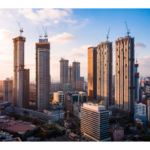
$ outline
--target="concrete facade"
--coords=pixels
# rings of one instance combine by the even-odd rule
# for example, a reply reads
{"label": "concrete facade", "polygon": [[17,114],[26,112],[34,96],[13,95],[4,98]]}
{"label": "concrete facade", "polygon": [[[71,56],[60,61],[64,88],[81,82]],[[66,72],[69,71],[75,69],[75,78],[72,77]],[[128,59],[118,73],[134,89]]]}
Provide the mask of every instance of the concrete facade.
{"label": "concrete facade", "polygon": [[12,93],[13,85],[13,81],[8,78],[5,78],[7,79],[3,81],[3,101],[12,102]]}
{"label": "concrete facade", "polygon": [[63,84],[63,90],[64,94],[66,92],[73,92],[73,85],[70,83],[65,83],[67,84]]}
{"label": "concrete facade", "polygon": [[134,111],[135,91],[135,81],[134,58],[134,38],[129,37],[131,36],[127,36],[123,38],[119,38],[115,43],[115,107],[121,109],[125,111],[132,112]]}
{"label": "concrete facade", "polygon": [[[23,104],[27,102],[24,101],[29,101],[25,98],[29,97],[29,93],[28,91],[29,87],[29,83],[28,84],[29,80],[27,81],[26,79],[28,78],[29,74],[26,74],[26,69],[24,69],[24,44],[26,39],[24,37],[20,36],[18,37],[13,39],[14,47],[14,71],[13,88],[13,100],[14,106],[21,107],[19,108],[25,107],[27,107]],[[24,80],[26,80],[27,85],[26,83],[26,86]]]}
{"label": "concrete facade", "polygon": [[138,64],[136,62],[135,67],[135,101],[138,102],[139,102],[139,77],[138,68]]}
{"label": "concrete facade", "polygon": [[101,43],[97,46],[97,101],[100,102],[102,101],[104,105],[108,108],[108,106],[112,104],[112,42],[107,42],[109,41]]}
{"label": "concrete facade", "polygon": [[62,85],[68,83],[68,64],[69,60],[64,60],[66,59],[61,58],[60,62],[59,60],[60,64],[60,84]]}
{"label": "concrete facade", "polygon": [[76,90],[79,91],[85,91],[86,90],[85,85],[85,81],[76,81]]}
{"label": "concrete facade", "polygon": [[35,44],[36,46],[36,100],[37,110],[42,110],[48,108],[49,106],[50,94],[49,96],[50,90],[50,42],[40,42]]}
{"label": "concrete facade", "polygon": [[92,101],[97,99],[97,47],[89,47],[88,50],[88,91],[87,89],[88,95],[88,100],[92,100]]}

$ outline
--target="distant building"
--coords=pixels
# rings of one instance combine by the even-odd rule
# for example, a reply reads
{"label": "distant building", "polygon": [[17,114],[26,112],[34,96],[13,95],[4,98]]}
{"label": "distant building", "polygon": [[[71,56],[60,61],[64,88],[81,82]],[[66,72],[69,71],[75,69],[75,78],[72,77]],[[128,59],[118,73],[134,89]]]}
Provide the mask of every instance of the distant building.
{"label": "distant building", "polygon": [[3,101],[12,102],[12,93],[13,85],[13,81],[8,78],[5,78],[7,79],[3,81]]}
{"label": "distant building", "polygon": [[104,106],[100,105],[98,105],[90,103],[83,103],[83,106],[81,108],[81,132],[87,134],[92,137],[98,140],[110,139],[109,136],[109,112]]}
{"label": "distant building", "polygon": [[150,121],[150,99],[148,100],[147,101],[147,107],[148,111],[147,109],[148,119],[149,123]]}
{"label": "distant building", "polygon": [[147,85],[146,88],[145,92],[148,94],[150,94],[150,85]]}
{"label": "distant building", "polygon": [[36,103],[37,107],[37,110],[41,110],[45,109],[49,107],[50,94],[50,42],[48,42],[48,39],[39,39],[39,42],[35,44],[36,48],[36,99],[37,99]]}
{"label": "distant building", "polygon": [[84,77],[80,77],[80,81],[84,81]]}
{"label": "distant building", "polygon": [[55,92],[60,91],[60,83],[56,83],[58,82],[54,83],[51,83],[50,86],[50,92],[53,92],[51,93]]}
{"label": "distant building", "polygon": [[88,87],[87,91],[88,95],[88,100],[92,100],[93,101],[94,99],[94,102],[97,98],[97,47],[89,47],[88,50],[88,82],[87,89]]}
{"label": "distant building", "polygon": [[79,91],[85,91],[86,89],[85,85],[85,81],[76,81],[76,90]]}
{"label": "distant building", "polygon": [[22,107],[25,108],[29,105],[29,73],[29,69],[24,69],[24,44],[26,39],[24,37],[20,36],[13,39],[14,47],[14,65],[13,88],[13,100],[14,106],[16,106],[22,108]]}
{"label": "distant building", "polygon": [[66,59],[61,58],[60,62],[59,60],[60,64],[60,84],[62,85],[68,83],[68,64],[69,60],[64,60]]}
{"label": "distant building", "polygon": [[141,119],[144,125],[145,124],[146,124],[147,119],[146,110],[146,105],[141,103],[137,104],[135,104],[135,108],[134,112],[135,114],[134,115],[134,119],[137,118]]}
{"label": "distant building", "polygon": [[138,66],[137,62],[136,61],[135,68],[135,98],[136,102],[140,102],[139,99],[139,79]]}
{"label": "distant building", "polygon": [[112,42],[106,41],[107,42],[103,42],[97,45],[97,101],[99,102],[103,102],[106,107],[107,109],[108,107],[108,106],[112,104],[112,68],[112,51],[113,53],[112,46]]}
{"label": "distant building", "polygon": [[135,93],[135,80],[134,57],[134,38],[133,38],[129,36],[125,36],[127,37],[119,38],[115,43],[115,107],[119,109],[123,110],[127,112],[134,112]]}
{"label": "distant building", "polygon": [[54,101],[54,102],[59,104],[59,106],[62,106],[65,102],[65,93],[64,95],[63,91],[57,91],[59,92],[55,92],[53,93]]}
{"label": "distant building", "polygon": [[68,83],[72,83],[73,81],[72,82],[73,74],[73,68],[74,67],[70,66],[68,68]]}
{"label": "distant building", "polygon": [[66,92],[73,92],[73,85],[70,83],[65,83],[67,84],[63,84],[63,90],[64,94]]}

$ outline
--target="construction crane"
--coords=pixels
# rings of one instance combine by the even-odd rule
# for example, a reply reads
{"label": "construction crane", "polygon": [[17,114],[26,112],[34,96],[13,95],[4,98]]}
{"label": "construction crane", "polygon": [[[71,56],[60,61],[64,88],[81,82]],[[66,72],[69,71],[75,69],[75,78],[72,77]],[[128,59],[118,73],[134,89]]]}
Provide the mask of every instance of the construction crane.
{"label": "construction crane", "polygon": [[39,34],[39,38],[43,37],[42,36],[42,33],[41,35],[37,26],[37,29]]}
{"label": "construction crane", "polygon": [[108,33],[106,39],[107,37],[107,41],[108,41],[110,29],[109,27]]}
{"label": "construction crane", "polygon": [[21,36],[22,36],[23,30],[23,28],[21,28],[20,24],[21,23],[17,21],[18,25],[19,25],[20,35]]}
{"label": "construction crane", "polygon": [[127,30],[127,34],[129,37],[130,32],[130,28],[129,30],[126,22],[125,22]]}
{"label": "construction crane", "polygon": [[47,26],[45,30],[43,24],[42,26],[45,34],[44,38],[45,36],[45,40],[48,36],[47,33]]}

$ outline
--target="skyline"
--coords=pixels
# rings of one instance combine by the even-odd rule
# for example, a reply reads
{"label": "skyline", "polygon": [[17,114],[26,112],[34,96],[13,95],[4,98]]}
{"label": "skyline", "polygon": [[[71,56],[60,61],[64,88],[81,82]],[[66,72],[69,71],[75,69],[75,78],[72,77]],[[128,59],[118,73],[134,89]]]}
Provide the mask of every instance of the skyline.
{"label": "skyline", "polygon": [[150,9],[0,9],[0,16],[1,20],[0,29],[0,62],[2,74],[0,74],[0,79],[7,79],[5,78],[13,76],[13,38],[19,36],[19,28],[16,20],[20,22],[21,26],[24,30],[22,35],[26,38],[25,47],[25,67],[30,69],[30,81],[35,81],[35,43],[38,42],[39,36],[36,25],[39,27],[40,33],[44,34],[42,27],[42,24],[48,27],[48,36],[51,47],[50,51],[51,55],[50,65],[51,71],[51,79],[55,80],[59,80],[59,76],[60,72],[59,62],[60,58],[65,56],[65,59],[69,60],[69,66],[75,60],[80,62],[81,72],[81,76],[84,76],[87,81],[87,48],[90,46],[97,46],[101,42],[105,42],[109,27],[110,27],[109,41],[113,43],[113,76],[114,74],[114,70],[115,52],[114,48],[115,42],[118,38],[125,36],[126,31],[125,21],[126,21],[131,32],[130,36],[135,38],[135,58],[137,58],[137,52],[138,54],[138,58],[139,70],[140,76],[150,75],[150,71],[148,69],[150,66],[150,55],[148,51],[150,45],[148,42],[150,30],[148,27],[149,23]]}

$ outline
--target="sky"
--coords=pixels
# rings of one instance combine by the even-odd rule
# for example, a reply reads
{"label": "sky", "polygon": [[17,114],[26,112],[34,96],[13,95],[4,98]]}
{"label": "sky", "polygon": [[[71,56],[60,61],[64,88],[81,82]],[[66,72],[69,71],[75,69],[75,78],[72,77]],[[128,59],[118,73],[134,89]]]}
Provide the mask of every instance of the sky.
{"label": "sky", "polygon": [[[26,38],[25,47],[25,68],[30,68],[30,81],[35,81],[35,43],[38,42],[39,36],[37,29],[37,26],[40,32],[44,37],[44,32],[42,26],[47,27],[48,37],[50,44],[50,70],[51,78],[54,81],[52,82],[59,81],[60,67],[59,61],[62,57],[69,60],[69,65],[71,65],[73,61],[80,61],[80,76],[84,76],[87,81],[87,48],[91,46],[97,46],[101,42],[105,42],[109,27],[110,28],[109,39],[110,42],[113,42],[113,63],[114,65],[115,59],[115,42],[118,38],[126,36],[127,31],[125,23],[126,20],[129,30],[130,28],[130,36],[135,38],[135,58],[137,58],[139,65],[139,70],[140,76],[150,76],[150,13],[150,9],[51,9],[53,8],[47,9],[33,9],[29,8],[27,9],[0,9],[0,76],[0,80],[13,76],[13,41],[12,39],[20,35],[19,28],[17,21],[19,22],[24,31],[22,35]],[[115,66],[113,65],[113,74]]]}

